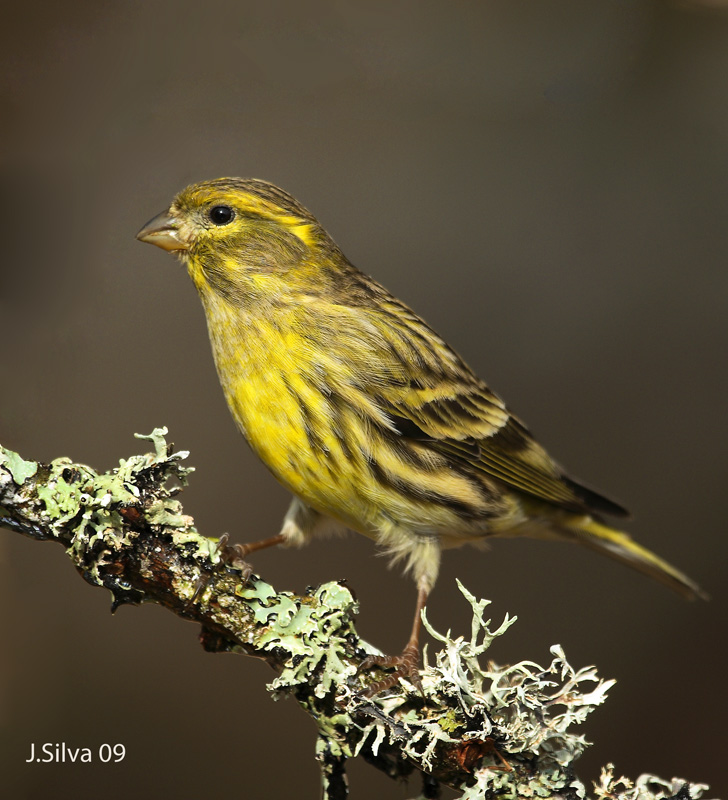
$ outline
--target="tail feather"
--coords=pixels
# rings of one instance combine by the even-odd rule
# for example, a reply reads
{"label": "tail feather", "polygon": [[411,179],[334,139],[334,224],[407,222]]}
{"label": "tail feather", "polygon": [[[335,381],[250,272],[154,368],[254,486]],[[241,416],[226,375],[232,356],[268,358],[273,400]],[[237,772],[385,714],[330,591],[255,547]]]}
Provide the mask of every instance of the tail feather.
{"label": "tail feather", "polygon": [[579,517],[575,516],[567,520],[560,521],[559,529],[568,539],[577,541],[593,549],[610,556],[635,569],[658,580],[688,599],[693,600],[699,598],[708,599],[708,595],[692,579],[670,564],[634,541],[628,534],[610,527],[590,517]]}

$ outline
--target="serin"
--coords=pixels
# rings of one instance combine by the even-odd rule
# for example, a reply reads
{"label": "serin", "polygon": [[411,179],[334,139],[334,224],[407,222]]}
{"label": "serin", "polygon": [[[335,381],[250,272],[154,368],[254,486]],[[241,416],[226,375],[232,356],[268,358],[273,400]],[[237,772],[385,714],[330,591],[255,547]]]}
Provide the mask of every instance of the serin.
{"label": "serin", "polygon": [[353,266],[313,215],[286,192],[263,180],[226,178],[191,185],[139,232],[138,238],[179,255],[201,297],[220,382],[234,421],[259,457],[294,497],[278,536],[238,548],[241,556],[271,544],[301,545],[322,531],[349,528],[371,538],[414,576],[419,594],[410,638],[401,656],[370,659],[366,666],[396,667],[392,674],[371,688],[372,694],[392,685],[403,675],[418,684],[420,613],[437,578],[441,549],[498,536],[530,536],[579,541],[660,580],[690,599],[703,593],[689,577],[603,521],[601,515],[628,516],[624,508],[567,476],[503,402],[422,319],[374,280]]}

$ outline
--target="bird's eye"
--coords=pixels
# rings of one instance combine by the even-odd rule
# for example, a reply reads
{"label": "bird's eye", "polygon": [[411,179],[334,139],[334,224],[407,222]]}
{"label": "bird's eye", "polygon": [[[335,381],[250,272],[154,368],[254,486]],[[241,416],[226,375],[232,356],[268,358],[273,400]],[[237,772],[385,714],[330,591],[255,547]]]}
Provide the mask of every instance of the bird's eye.
{"label": "bird's eye", "polygon": [[213,224],[220,226],[223,226],[229,224],[235,216],[234,211],[232,208],[226,205],[216,205],[209,210],[208,215]]}

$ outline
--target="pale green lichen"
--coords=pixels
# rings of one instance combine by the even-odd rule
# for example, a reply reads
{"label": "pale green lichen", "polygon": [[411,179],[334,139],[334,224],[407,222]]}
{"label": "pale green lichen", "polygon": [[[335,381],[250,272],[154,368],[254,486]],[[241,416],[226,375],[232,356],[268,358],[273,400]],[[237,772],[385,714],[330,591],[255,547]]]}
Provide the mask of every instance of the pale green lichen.
{"label": "pale green lichen", "polygon": [[594,795],[599,800],[667,800],[671,798],[679,797],[683,800],[699,800],[709,789],[709,785],[701,783],[690,783],[678,778],[673,778],[669,781],[650,774],[643,774],[633,781],[623,776],[615,779],[614,770],[614,765],[610,763],[602,769],[599,781],[594,783]]}
{"label": "pale green lichen", "polygon": [[235,594],[239,597],[246,600],[256,600],[261,606],[266,607],[271,599],[277,594],[275,589],[264,581],[259,579],[249,581],[244,584],[237,584],[235,588]]}
{"label": "pale green lichen", "polygon": [[[322,686],[335,688],[338,708],[335,719],[318,719],[321,737],[317,750],[318,757],[354,757],[366,746],[375,757],[384,746],[398,748],[402,758],[428,772],[436,767],[441,748],[471,743],[484,747],[474,772],[460,787],[462,800],[483,800],[494,795],[508,800],[557,796],[586,797],[586,787],[574,777],[571,766],[588,744],[582,735],[571,730],[602,702],[614,681],[599,679],[593,666],[577,670],[569,665],[560,646],[551,647],[552,661],[546,668],[528,660],[511,666],[481,665],[480,660],[496,638],[504,633],[516,619],[508,617],[495,629],[483,615],[489,601],[478,600],[459,583],[460,590],[473,609],[470,637],[455,637],[435,631],[423,613],[423,622],[432,636],[443,646],[422,673],[424,703],[411,703],[413,692],[394,692],[368,699],[346,685],[352,669],[340,671],[338,660],[327,655]],[[272,686],[277,689],[305,680],[305,673],[324,656],[325,649],[318,644],[318,656],[290,679]],[[636,795],[627,800],[649,800]]]}
{"label": "pale green lichen", "polygon": [[0,464],[7,468],[16,484],[22,484],[29,478],[35,475],[39,465],[35,462],[23,460],[16,452],[4,448],[0,452]]}
{"label": "pale green lichen", "polygon": [[585,797],[585,790],[581,783],[558,770],[547,770],[538,774],[534,777],[522,779],[515,778],[513,773],[502,771],[496,771],[485,768],[476,772],[474,785],[467,787],[461,796],[459,800],[480,800],[488,796],[496,796],[505,800],[516,800],[516,798],[544,798],[566,793],[571,790],[580,798]]}
{"label": "pale green lichen", "polygon": [[290,654],[280,674],[268,687],[277,697],[283,692],[293,691],[301,685],[310,686],[311,675],[321,672],[312,693],[321,700],[356,671],[350,660],[345,659],[343,651],[344,637],[353,632],[352,619],[358,607],[349,589],[335,581],[320,586],[310,595],[311,603],[305,603],[287,593],[280,593],[255,612],[257,618],[267,626],[258,639],[259,645],[266,649],[279,648]]}
{"label": "pale green lichen", "polygon": [[[404,757],[429,772],[436,764],[440,745],[493,741],[493,754],[486,753],[470,778],[460,785],[460,800],[481,800],[496,796],[505,800],[559,796],[586,798],[587,788],[573,775],[572,764],[589,744],[581,734],[573,731],[605,698],[615,681],[599,679],[593,666],[576,670],[568,663],[560,645],[551,647],[552,661],[546,668],[528,660],[502,668],[491,662],[484,668],[479,661],[493,642],[516,621],[508,616],[495,630],[484,616],[489,600],[478,600],[458,582],[460,589],[473,610],[470,637],[453,637],[450,631],[443,636],[430,625],[423,611],[423,621],[428,631],[442,645],[433,665],[426,664],[422,676],[425,707],[408,706],[406,695],[396,694],[374,698],[383,716],[373,716],[361,730],[356,748],[341,748],[344,755],[359,753],[365,741],[375,755],[385,743],[398,744]],[[611,765],[595,787],[597,800],[666,800],[684,790],[683,800],[700,798],[708,786],[673,779],[670,783],[646,774],[633,783],[624,778],[614,781]],[[354,717],[359,700],[355,694],[349,694],[349,713]]]}
{"label": "pale green lichen", "polygon": [[[80,512],[80,518],[74,528],[70,549],[80,557],[91,549],[97,541],[102,541],[105,551],[126,545],[136,535],[121,523],[118,508],[143,503],[145,486],[149,482],[153,482],[156,495],[144,508],[145,518],[150,525],[173,529],[183,534],[194,533],[192,519],[183,514],[180,502],[171,498],[178,488],[167,486],[167,482],[174,479],[182,486],[192,469],[179,463],[190,454],[186,451],[172,452],[164,437],[168,431],[163,427],[154,429],[150,435],[135,434],[136,438],[153,442],[156,452],[137,455],[119,461],[119,467],[109,473],[98,475],[88,468],[81,467],[73,487],[73,493],[65,497],[64,478],[53,474],[62,461],[52,463],[48,491],[57,503],[59,495],[65,498],[66,515],[54,521],[65,524]],[[107,560],[102,554],[89,567],[91,575],[98,577],[98,566]],[[197,534],[195,541],[203,539]]]}
{"label": "pale green lichen", "polygon": [[[69,458],[60,458],[51,462],[41,480],[28,491],[34,492],[34,501],[39,502],[40,517],[48,530],[70,533],[69,550],[76,561],[88,570],[89,575],[100,582],[98,567],[109,560],[106,553],[128,543],[135,534],[123,523],[118,511],[121,507],[138,506],[145,502],[144,493],[147,485],[153,486],[155,494],[144,507],[144,517],[149,524],[171,530],[181,537],[188,536],[209,556],[210,546],[207,540],[195,533],[191,518],[183,514],[181,505],[172,497],[178,488],[167,486],[167,481],[173,480],[183,485],[192,469],[178,463],[189,455],[186,451],[172,453],[165,439],[167,428],[157,428],[148,436],[136,436],[154,443],[155,452],[135,456],[119,462],[119,467],[110,473],[98,474],[88,466],[74,463]],[[39,464],[21,459],[16,453],[3,448],[0,452],[0,464],[8,470],[17,489],[15,505],[21,506],[30,499],[25,493],[28,479],[37,475]],[[102,547],[92,560],[89,556],[97,543]]]}
{"label": "pale green lichen", "polygon": [[[405,699],[398,695],[378,700],[383,710],[409,729],[403,749],[408,758],[415,759],[426,769],[432,768],[440,743],[483,742],[489,739],[497,743],[498,752],[509,760],[522,756],[531,763],[539,778],[524,782],[516,769],[507,772],[495,752],[473,776],[473,785],[464,788],[468,800],[484,797],[488,791],[507,797],[527,797],[552,794],[565,788],[573,780],[566,769],[587,745],[583,736],[566,731],[569,726],[579,722],[602,701],[613,681],[599,681],[593,668],[576,671],[568,665],[560,648],[551,648],[555,657],[549,667],[544,668],[530,661],[502,668],[489,664],[487,668],[481,667],[480,660],[496,638],[504,633],[516,620],[507,616],[497,628],[491,629],[491,620],[483,618],[488,601],[478,600],[459,583],[460,589],[473,611],[470,636],[453,638],[452,633],[441,634],[432,627],[423,613],[423,621],[430,634],[442,645],[433,665],[426,665],[422,678],[424,694],[436,711],[429,715],[411,710],[397,716]],[[375,743],[386,741],[386,727],[374,720],[363,733],[368,737],[376,728]],[[585,693],[583,683],[596,683],[596,687]]]}
{"label": "pale green lichen", "polygon": [[[152,442],[155,448],[155,454],[148,454],[140,456],[135,456],[128,461],[120,461],[120,465],[128,465],[133,462],[138,463],[140,459],[147,466],[151,466],[165,461],[169,455],[169,446],[166,440],[168,430],[165,426],[153,429],[149,435],[136,433],[133,436],[139,440]],[[181,459],[186,459],[189,455],[189,451],[179,451],[176,455]],[[191,468],[186,468],[186,474],[194,470]],[[135,467],[131,467],[130,473],[136,471]],[[123,467],[118,471],[123,475]]]}

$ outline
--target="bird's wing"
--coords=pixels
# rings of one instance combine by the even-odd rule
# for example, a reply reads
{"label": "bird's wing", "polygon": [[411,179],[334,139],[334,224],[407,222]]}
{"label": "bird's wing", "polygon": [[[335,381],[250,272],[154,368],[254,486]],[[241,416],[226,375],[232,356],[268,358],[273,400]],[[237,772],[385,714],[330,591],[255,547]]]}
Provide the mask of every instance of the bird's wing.
{"label": "bird's wing", "polygon": [[398,376],[396,380],[384,380],[374,371],[360,378],[368,383],[366,390],[391,421],[396,432],[405,439],[415,440],[459,464],[484,473],[528,495],[577,512],[593,511],[628,517],[628,512],[618,504],[569,478],[518,418],[510,413],[501,399],[484,384],[448,345],[406,307],[397,305],[377,322],[386,327],[387,352],[379,354],[385,361],[400,360],[400,370],[390,367],[385,374]]}

